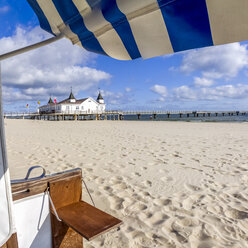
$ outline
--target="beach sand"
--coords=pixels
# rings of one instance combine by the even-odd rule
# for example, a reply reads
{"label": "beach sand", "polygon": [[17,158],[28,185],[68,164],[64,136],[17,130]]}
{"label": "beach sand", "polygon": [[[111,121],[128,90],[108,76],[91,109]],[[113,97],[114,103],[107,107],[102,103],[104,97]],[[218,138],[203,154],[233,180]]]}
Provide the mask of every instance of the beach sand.
{"label": "beach sand", "polygon": [[[248,246],[248,123],[153,122],[123,121],[74,121],[58,122],[23,120],[5,120],[9,166],[12,179],[23,178],[30,166],[41,165],[50,173],[62,171],[78,167],[82,169],[83,177],[91,192],[97,207],[123,220],[120,231],[112,231],[90,242],[84,241],[85,247],[132,248],[174,247],[199,248],[244,248]],[[83,199],[90,201],[85,189],[83,187]]]}

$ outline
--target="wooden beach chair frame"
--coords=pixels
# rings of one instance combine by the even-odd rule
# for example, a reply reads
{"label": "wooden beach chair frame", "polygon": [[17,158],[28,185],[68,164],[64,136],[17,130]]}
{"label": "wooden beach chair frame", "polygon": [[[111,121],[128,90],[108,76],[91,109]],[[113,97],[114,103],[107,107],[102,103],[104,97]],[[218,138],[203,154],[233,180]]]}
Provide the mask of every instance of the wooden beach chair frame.
{"label": "wooden beach chair frame", "polygon": [[[57,173],[49,176],[16,182],[11,184],[13,201],[24,200],[36,195],[48,193],[50,200],[50,212],[52,236],[52,248],[83,248],[83,238],[91,240],[98,236],[115,228],[118,228],[122,223],[122,221],[106,213],[83,201],[82,200],[82,173],[81,169],[75,169],[67,171],[61,173]],[[0,248],[18,248],[18,233],[14,233],[8,241]]]}

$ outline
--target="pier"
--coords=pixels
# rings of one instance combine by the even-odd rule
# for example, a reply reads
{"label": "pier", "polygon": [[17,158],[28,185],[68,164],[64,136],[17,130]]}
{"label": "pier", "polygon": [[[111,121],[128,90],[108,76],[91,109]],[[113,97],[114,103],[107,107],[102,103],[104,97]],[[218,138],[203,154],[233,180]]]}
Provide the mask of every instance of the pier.
{"label": "pier", "polygon": [[123,111],[113,110],[111,111],[106,111],[102,113],[79,113],[81,112],[73,113],[51,113],[47,114],[43,113],[41,114],[36,112],[30,113],[13,113],[15,112],[8,113],[4,113],[4,118],[15,119],[23,119],[46,120],[55,121],[76,120],[123,120],[125,116],[137,116],[137,120],[141,120],[142,116],[149,115],[149,119],[155,120],[162,115],[169,119],[176,115],[177,115],[177,118],[190,118],[209,117],[240,116],[244,116],[248,114],[248,111]]}

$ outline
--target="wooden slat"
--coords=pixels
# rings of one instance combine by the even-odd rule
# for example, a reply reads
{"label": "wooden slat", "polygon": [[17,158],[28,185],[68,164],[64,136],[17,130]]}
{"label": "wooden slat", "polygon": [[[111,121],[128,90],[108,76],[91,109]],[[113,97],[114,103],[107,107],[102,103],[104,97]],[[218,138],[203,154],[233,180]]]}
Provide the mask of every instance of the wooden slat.
{"label": "wooden slat", "polygon": [[[69,180],[64,179],[55,181],[49,183],[50,195],[56,210],[67,205],[77,202],[81,200],[82,189],[81,174],[76,176],[75,176]],[[81,235],[77,232],[76,232],[65,223],[58,221],[56,217],[52,213],[51,219],[53,238],[53,248],[83,248],[83,239]],[[53,213],[53,210],[50,205],[51,212]]]}
{"label": "wooden slat", "polygon": [[63,222],[59,222],[53,213],[52,215],[51,213],[51,222],[52,226],[53,240],[52,239],[53,244],[53,248],[83,248],[83,240],[82,236],[78,233],[76,232],[66,224]]}
{"label": "wooden slat", "polygon": [[82,178],[81,174],[76,176],[75,176],[69,180],[60,180],[54,181],[49,183],[50,193],[55,209],[57,209],[70,204],[77,202],[81,200],[82,190]]}
{"label": "wooden slat", "polygon": [[47,188],[48,183],[51,183],[55,181],[64,180],[69,180],[72,178],[76,177],[81,176],[81,169],[73,169],[75,170],[71,170],[59,173],[54,174],[40,179],[32,180],[11,184],[12,190],[13,201],[34,195],[41,193],[43,193]]}
{"label": "wooden slat", "polygon": [[0,247],[1,248],[18,248],[17,234],[15,232],[4,245]]}
{"label": "wooden slat", "polygon": [[96,208],[85,202],[81,201],[59,208],[57,212],[60,218],[69,226],[79,233],[88,240],[91,240],[96,237],[108,231],[121,225],[122,221]]}

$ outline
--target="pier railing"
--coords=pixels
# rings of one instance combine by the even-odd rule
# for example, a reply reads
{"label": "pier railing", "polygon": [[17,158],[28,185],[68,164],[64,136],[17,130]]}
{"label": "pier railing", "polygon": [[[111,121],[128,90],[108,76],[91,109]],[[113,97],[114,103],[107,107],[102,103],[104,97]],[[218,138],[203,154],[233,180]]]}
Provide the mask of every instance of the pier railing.
{"label": "pier railing", "polygon": [[185,118],[194,117],[211,117],[216,116],[214,117],[221,116],[237,116],[241,115],[243,116],[248,114],[248,111],[239,111],[235,110],[229,111],[182,111],[178,110],[172,111],[162,110],[156,111],[158,110],[133,110],[129,111],[125,110],[108,110],[104,112],[96,111],[86,112],[88,111],[70,111],[50,113],[44,113],[32,112],[28,113],[12,112],[8,112],[4,113],[4,118],[21,118],[26,119],[24,118],[37,119],[45,119],[50,120],[48,119],[61,120],[70,119],[74,118],[76,120],[81,120],[87,118],[85,117],[100,119],[115,119],[116,115],[118,120],[123,119],[123,116],[131,116],[136,115],[138,120],[143,115],[149,115],[151,119],[156,119],[160,115],[164,115],[168,118],[176,115],[180,118],[185,117]]}

